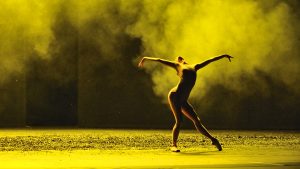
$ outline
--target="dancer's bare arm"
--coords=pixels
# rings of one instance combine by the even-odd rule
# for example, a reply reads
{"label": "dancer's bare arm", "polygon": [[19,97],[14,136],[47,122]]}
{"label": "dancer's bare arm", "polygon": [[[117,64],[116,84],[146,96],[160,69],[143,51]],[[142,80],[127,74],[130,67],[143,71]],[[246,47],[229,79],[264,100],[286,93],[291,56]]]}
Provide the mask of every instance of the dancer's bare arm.
{"label": "dancer's bare arm", "polygon": [[177,63],[172,61],[166,60],[160,58],[148,57],[143,57],[139,63],[138,65],[139,67],[143,67],[145,61],[149,60],[150,61],[155,61],[163,64],[176,69]]}
{"label": "dancer's bare arm", "polygon": [[207,60],[199,64],[197,64],[195,65],[195,69],[198,70],[204,67],[210,63],[221,59],[224,58],[228,58],[231,63],[231,58],[234,58],[231,56],[226,54],[224,55],[218,56]]}

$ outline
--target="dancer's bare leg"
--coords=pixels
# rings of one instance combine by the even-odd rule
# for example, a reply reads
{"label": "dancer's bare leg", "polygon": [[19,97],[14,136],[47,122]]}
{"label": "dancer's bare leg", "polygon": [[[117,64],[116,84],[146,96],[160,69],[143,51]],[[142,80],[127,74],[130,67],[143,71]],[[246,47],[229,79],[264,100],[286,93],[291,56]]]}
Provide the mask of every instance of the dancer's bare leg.
{"label": "dancer's bare leg", "polygon": [[185,116],[191,120],[194,124],[196,129],[202,134],[210,139],[211,139],[212,142],[218,149],[220,152],[222,149],[222,148],[220,144],[217,139],[213,137],[203,125],[200,120],[192,106],[187,102],[185,102],[182,106],[182,111]]}
{"label": "dancer's bare leg", "polygon": [[182,111],[187,118],[191,120],[194,124],[197,130],[202,134],[210,139],[214,138],[213,137],[208,131],[202,124],[199,118],[195,112],[195,111],[191,105],[187,102],[185,102],[182,107]]}
{"label": "dancer's bare leg", "polygon": [[175,119],[175,123],[173,128],[172,133],[173,147],[177,147],[177,142],[179,134],[181,124],[182,120],[182,117],[181,106],[176,100],[175,93],[170,92],[168,99],[170,106],[171,109],[173,113]]}

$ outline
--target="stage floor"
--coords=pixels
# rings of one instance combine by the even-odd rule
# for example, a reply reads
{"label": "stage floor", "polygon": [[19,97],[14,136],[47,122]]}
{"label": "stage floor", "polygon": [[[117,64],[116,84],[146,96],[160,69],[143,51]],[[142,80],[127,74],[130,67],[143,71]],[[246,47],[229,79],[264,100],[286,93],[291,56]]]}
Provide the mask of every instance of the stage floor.
{"label": "stage floor", "polygon": [[95,130],[73,129],[69,130],[55,129],[42,129],[10,130],[0,129],[0,168],[47,168],[51,169],[56,168],[79,168],[77,169],[100,168],[226,168],[245,169],[249,168],[258,169],[262,168],[279,169],[289,169],[300,168],[300,131],[211,131],[212,134],[217,137],[223,145],[223,151],[219,152],[215,147],[211,145],[210,141],[199,134],[196,131],[184,130],[180,133],[179,142],[180,153],[176,153],[170,152],[169,147],[171,143],[171,132],[168,130]]}

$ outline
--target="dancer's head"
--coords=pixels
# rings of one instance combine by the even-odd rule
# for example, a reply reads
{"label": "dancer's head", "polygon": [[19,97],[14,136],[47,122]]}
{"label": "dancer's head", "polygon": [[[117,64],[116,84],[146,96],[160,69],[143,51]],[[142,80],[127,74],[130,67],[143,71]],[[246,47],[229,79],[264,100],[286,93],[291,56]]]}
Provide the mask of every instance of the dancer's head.
{"label": "dancer's head", "polygon": [[185,62],[184,58],[180,56],[179,55],[176,59],[177,62],[185,64],[188,62]]}

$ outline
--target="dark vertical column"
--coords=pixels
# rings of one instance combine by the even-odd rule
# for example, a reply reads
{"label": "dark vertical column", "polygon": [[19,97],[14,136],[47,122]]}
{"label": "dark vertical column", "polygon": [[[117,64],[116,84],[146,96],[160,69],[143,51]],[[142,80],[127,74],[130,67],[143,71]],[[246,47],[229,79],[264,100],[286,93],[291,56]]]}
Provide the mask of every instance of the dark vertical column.
{"label": "dark vertical column", "polygon": [[77,29],[72,24],[64,12],[65,8],[63,6],[60,13],[58,13],[52,29],[55,41],[54,39],[51,43],[49,53],[51,57],[49,60],[32,60],[30,64],[30,68],[27,74],[26,82],[27,98],[26,106],[27,110],[27,117],[26,121],[28,125],[35,126],[73,126],[77,125],[77,93],[78,49],[78,40]]}
{"label": "dark vertical column", "polygon": [[[25,125],[25,120],[26,110],[25,106],[26,100],[25,67],[22,72],[16,73],[7,72],[7,79],[3,82],[0,83],[0,127],[24,127]],[[22,55],[19,59],[23,59],[19,62],[24,63],[25,56],[26,51],[25,42],[23,38],[24,37],[20,35],[18,40],[23,45],[19,45],[22,47],[16,47],[15,50]]]}
{"label": "dark vertical column", "polygon": [[24,100],[25,96],[25,92],[24,73],[11,77],[11,79],[3,84],[0,85],[0,127],[21,127],[25,125],[25,102]]}

